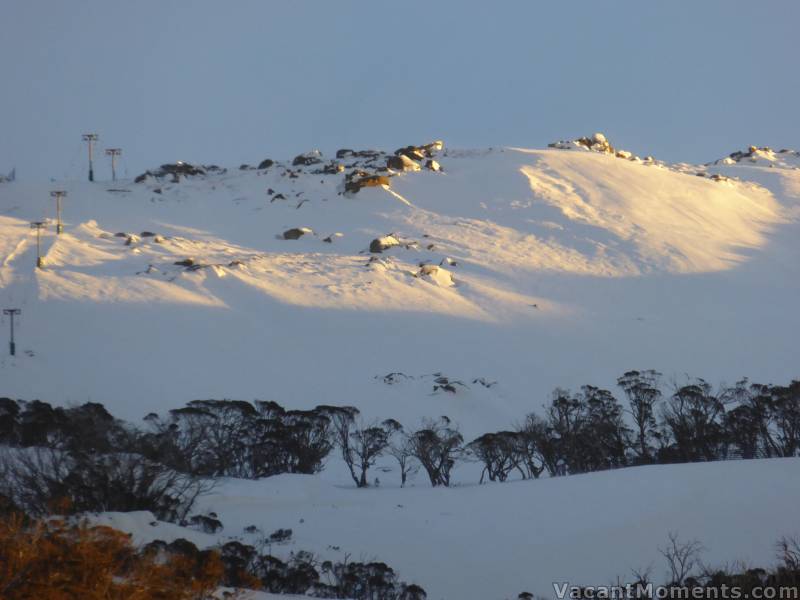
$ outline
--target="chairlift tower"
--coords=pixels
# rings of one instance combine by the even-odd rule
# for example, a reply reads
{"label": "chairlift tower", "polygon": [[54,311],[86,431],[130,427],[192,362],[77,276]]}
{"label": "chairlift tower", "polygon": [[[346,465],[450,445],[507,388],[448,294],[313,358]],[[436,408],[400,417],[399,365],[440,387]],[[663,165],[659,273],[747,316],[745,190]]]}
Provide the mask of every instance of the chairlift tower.
{"label": "chairlift tower", "polygon": [[88,178],[90,182],[94,182],[93,163],[93,146],[94,142],[98,140],[98,135],[95,133],[87,133],[82,135],[82,140],[88,142],[89,169],[89,176]]}
{"label": "chairlift tower", "polygon": [[116,160],[117,156],[121,155],[121,148],[109,148],[105,150],[105,154],[111,157],[112,181],[116,181]]}
{"label": "chairlift tower", "polygon": [[14,317],[21,314],[21,309],[17,308],[8,308],[3,310],[3,314],[10,316],[10,342],[9,347],[10,355],[13,356],[15,355],[15,349],[14,326]]}
{"label": "chairlift tower", "polygon": [[57,234],[63,233],[63,227],[61,213],[62,215],[62,200],[67,194],[67,192],[59,190],[60,191],[51,191],[50,195],[56,199],[57,217],[57,225],[56,230]]}
{"label": "chairlift tower", "polygon": [[32,229],[36,229],[37,243],[37,268],[43,268],[43,260],[41,256],[41,233],[42,229],[46,228],[46,222],[38,221],[40,222],[31,222],[30,226]]}

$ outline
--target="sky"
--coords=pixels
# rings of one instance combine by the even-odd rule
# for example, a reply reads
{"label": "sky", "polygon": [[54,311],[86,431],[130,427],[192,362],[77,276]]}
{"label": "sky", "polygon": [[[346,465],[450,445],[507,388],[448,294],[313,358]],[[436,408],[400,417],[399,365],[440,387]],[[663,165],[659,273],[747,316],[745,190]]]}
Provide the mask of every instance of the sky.
{"label": "sky", "polygon": [[98,132],[97,179],[111,177],[105,147],[122,147],[121,173],[132,177],[150,167],[176,160],[230,166],[292,156],[316,148],[328,154],[341,147],[390,149],[440,138],[450,147],[536,146],[602,131],[618,147],[672,162],[707,162],[752,144],[800,148],[798,57],[800,53],[800,3],[796,0],[705,0],[698,2],[475,0],[413,2],[270,0],[209,1],[119,0],[0,0],[0,174],[16,167],[20,180],[74,179],[86,176],[86,150],[81,133]]}

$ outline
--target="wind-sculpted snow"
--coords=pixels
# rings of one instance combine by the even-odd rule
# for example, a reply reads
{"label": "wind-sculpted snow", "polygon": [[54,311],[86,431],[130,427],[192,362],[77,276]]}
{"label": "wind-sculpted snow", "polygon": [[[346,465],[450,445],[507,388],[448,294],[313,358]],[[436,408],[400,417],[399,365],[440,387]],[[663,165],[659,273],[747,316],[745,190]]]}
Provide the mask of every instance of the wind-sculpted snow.
{"label": "wind-sculpted snow", "polygon": [[[787,358],[796,326],[799,174],[789,153],[773,153],[774,160],[730,160],[708,165],[672,165],[568,143],[570,149],[445,151],[435,145],[402,148],[399,154],[345,151],[331,160],[312,152],[289,161],[263,160],[264,169],[162,167],[136,183],[5,183],[0,191],[0,304],[23,308],[17,331],[18,356],[0,358],[0,394],[62,402],[102,400],[123,416],[138,419],[151,410],[208,397],[274,398],[290,406],[307,407],[322,402],[356,404],[370,416],[415,419],[449,413],[469,431],[505,426],[555,388],[590,381],[607,385],[626,369],[656,367],[671,373],[699,372],[720,379],[746,374],[764,380],[796,377]],[[396,371],[411,373],[444,372],[463,381],[486,376],[500,385],[477,396],[431,398],[413,386],[387,391],[373,376]],[[44,269],[35,270],[36,242],[27,222],[55,216],[49,190],[66,189],[64,204],[65,233],[43,232]],[[424,168],[406,168],[410,160]]]}

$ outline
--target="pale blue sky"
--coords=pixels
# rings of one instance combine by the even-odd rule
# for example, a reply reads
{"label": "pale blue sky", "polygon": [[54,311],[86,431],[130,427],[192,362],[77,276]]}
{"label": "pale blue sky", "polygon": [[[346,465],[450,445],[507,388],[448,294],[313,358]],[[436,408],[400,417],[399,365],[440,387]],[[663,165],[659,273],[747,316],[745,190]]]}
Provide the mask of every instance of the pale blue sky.
{"label": "pale blue sky", "polygon": [[[440,138],[453,147],[504,145],[539,147],[551,141],[602,131],[619,147],[673,161],[708,161],[750,144],[800,148],[799,94],[800,0],[703,1],[460,1],[436,2],[330,1],[0,0],[0,173],[16,165],[22,179],[83,177],[85,158],[80,133],[91,130],[101,134],[100,148],[123,147],[123,167],[133,176],[148,167],[177,159],[228,166],[290,156],[316,147],[328,153],[339,147],[395,147]],[[97,164],[97,178],[110,176],[105,156]]]}

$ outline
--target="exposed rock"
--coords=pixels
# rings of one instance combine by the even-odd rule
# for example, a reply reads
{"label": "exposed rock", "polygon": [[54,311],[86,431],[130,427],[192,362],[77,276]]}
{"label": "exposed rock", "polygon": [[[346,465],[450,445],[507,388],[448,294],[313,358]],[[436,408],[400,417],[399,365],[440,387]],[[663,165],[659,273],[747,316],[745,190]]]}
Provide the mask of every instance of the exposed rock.
{"label": "exposed rock", "polygon": [[452,286],[454,282],[451,272],[444,268],[433,264],[425,264],[421,266],[417,276],[422,277],[438,285],[446,287]]}
{"label": "exposed rock", "polygon": [[405,157],[410,159],[413,161],[426,159],[426,155],[423,149],[419,147],[413,146],[407,146],[407,147],[399,149],[395,151],[395,155],[399,157]]}
{"label": "exposed rock", "polygon": [[402,171],[417,171],[421,170],[420,165],[406,155],[389,156],[386,162],[386,166],[391,169]]}
{"label": "exposed rock", "polygon": [[260,170],[266,169],[274,165],[275,163],[276,162],[272,160],[267,158],[268,159],[265,159],[259,163],[258,168]]}
{"label": "exposed rock", "polygon": [[322,168],[318,173],[325,174],[337,174],[341,173],[345,171],[345,167],[343,164],[333,161],[331,161]]}
{"label": "exposed rock", "polygon": [[293,228],[288,230],[283,233],[283,239],[288,240],[296,240],[306,234],[311,234],[312,230],[305,227],[299,228]]}
{"label": "exposed rock", "polygon": [[385,384],[389,385],[393,385],[413,378],[401,372],[391,372],[384,376],[376,376],[376,379],[380,377]]}
{"label": "exposed rock", "polygon": [[351,181],[346,181],[345,188],[346,191],[352,193],[357,193],[361,188],[368,187],[390,186],[390,180],[388,176],[380,175],[367,175],[360,178],[349,180]]}
{"label": "exposed rock", "polygon": [[369,251],[372,253],[381,253],[389,248],[399,245],[401,243],[398,237],[394,234],[390,234],[379,238],[373,239],[370,244]]}
{"label": "exposed rock", "polygon": [[[207,169],[200,166],[197,166],[181,161],[161,165],[159,171],[155,172],[155,176],[160,177],[167,174],[192,176],[197,175],[205,175]],[[208,170],[217,171],[221,170],[217,167],[212,165]]]}
{"label": "exposed rock", "polygon": [[457,393],[457,386],[467,389],[467,386],[463,382],[456,380],[451,380],[446,376],[438,374],[438,375],[434,381],[433,392],[436,392],[440,390],[455,394]]}
{"label": "exposed rock", "polygon": [[490,388],[496,385],[498,381],[490,381],[483,377],[479,377],[472,380],[472,383],[481,385],[486,388]]}
{"label": "exposed rock", "polygon": [[318,150],[314,150],[314,151],[296,156],[293,160],[292,165],[295,166],[305,166],[313,164],[317,164],[322,162],[321,154]]}
{"label": "exposed rock", "polygon": [[432,159],[428,159],[425,163],[425,168],[429,170],[437,172],[441,171],[441,167],[440,165],[436,160]]}
{"label": "exposed rock", "polygon": [[155,237],[156,235],[155,233],[148,231],[144,231],[140,233],[140,237],[144,238],[147,237]]}
{"label": "exposed rock", "polygon": [[373,159],[383,154],[382,152],[375,150],[367,150],[355,151],[351,149],[341,149],[336,152],[336,158],[340,159],[348,157],[363,158],[369,159]]}
{"label": "exposed rock", "polygon": [[575,140],[567,141],[561,141],[548,144],[548,147],[562,149],[570,149],[582,147],[586,149],[598,152],[613,154],[617,152],[602,133],[596,133],[591,137],[582,137]]}
{"label": "exposed rock", "polygon": [[189,176],[204,175],[208,172],[212,172],[221,173],[226,171],[214,165],[206,167],[197,166],[181,161],[175,163],[162,164],[159,169],[151,171],[149,170],[135,178],[134,183],[143,183],[148,177],[157,178],[162,178],[168,175],[172,175],[174,181],[179,181],[179,176]]}
{"label": "exposed rock", "polygon": [[394,154],[399,156],[402,155],[414,160],[422,160],[426,158],[431,158],[437,154],[443,149],[444,145],[440,139],[431,143],[425,144],[421,146],[409,146],[396,150]]}

